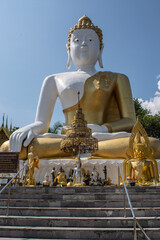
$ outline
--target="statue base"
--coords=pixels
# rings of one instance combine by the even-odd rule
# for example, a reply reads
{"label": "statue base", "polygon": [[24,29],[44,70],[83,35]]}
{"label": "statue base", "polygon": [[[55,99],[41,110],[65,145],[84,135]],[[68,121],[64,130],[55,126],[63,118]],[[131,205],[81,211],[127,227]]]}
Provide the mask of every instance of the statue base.
{"label": "statue base", "polygon": [[[104,159],[100,158],[94,159],[81,159],[82,164],[82,168],[85,168],[86,172],[88,169],[91,175],[92,172],[95,165],[101,179],[104,179],[104,175],[103,170],[105,165],[107,168],[107,178],[110,178],[112,182],[111,183],[115,185],[118,185],[118,164],[120,164],[122,171],[123,169],[123,159]],[[49,181],[52,182],[52,179],[51,172],[54,166],[57,173],[59,172],[61,165],[63,169],[64,169],[68,179],[68,177],[70,169],[75,167],[75,159],[69,159],[65,158],[67,159],[40,159],[39,164],[39,169],[35,168],[34,176],[36,183],[40,183],[43,184],[44,178],[47,174],[49,177]],[[12,177],[16,174],[2,174],[1,172],[0,177],[0,185],[3,184],[3,180],[7,180],[7,179]],[[160,159],[157,159],[158,169],[160,175]],[[19,162],[20,164],[19,168],[20,170],[24,163],[24,160],[20,160]],[[24,172],[19,175],[23,174],[24,176]]]}

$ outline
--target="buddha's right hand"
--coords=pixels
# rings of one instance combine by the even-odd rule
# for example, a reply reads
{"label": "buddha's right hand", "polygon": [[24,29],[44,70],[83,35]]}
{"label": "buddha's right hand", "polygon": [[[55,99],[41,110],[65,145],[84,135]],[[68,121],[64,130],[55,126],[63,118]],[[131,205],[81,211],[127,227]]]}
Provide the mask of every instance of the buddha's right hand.
{"label": "buddha's right hand", "polygon": [[106,126],[95,124],[87,124],[87,125],[92,131],[92,133],[97,133],[95,132],[100,133],[108,133],[108,128]]}
{"label": "buddha's right hand", "polygon": [[23,144],[24,147],[27,147],[34,137],[35,135],[31,128],[23,127],[25,128],[21,128],[12,133],[9,140],[9,151],[14,152],[20,152]]}

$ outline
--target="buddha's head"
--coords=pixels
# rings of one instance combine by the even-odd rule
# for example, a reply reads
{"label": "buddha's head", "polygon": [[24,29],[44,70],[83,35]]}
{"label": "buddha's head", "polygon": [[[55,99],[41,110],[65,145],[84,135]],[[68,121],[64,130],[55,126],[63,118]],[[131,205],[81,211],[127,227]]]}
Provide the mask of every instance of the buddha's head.
{"label": "buddha's head", "polygon": [[69,70],[72,60],[76,67],[83,66],[94,66],[98,60],[100,67],[103,68],[102,59],[103,43],[102,39],[103,39],[102,31],[96,26],[94,26],[90,19],[86,16],[84,15],[83,17],[79,19],[78,23],[73,27],[70,30],[68,36],[68,42],[67,46],[68,56],[68,62],[67,67]]}

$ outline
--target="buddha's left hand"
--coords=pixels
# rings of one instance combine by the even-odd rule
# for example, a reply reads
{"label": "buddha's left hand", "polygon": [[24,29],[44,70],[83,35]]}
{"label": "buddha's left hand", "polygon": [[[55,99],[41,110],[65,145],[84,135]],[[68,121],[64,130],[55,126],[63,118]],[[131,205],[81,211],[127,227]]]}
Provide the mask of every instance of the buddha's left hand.
{"label": "buddha's left hand", "polygon": [[101,126],[97,124],[87,124],[88,128],[90,128],[92,131],[92,133],[96,132],[101,133],[108,133],[108,128],[105,126]]}

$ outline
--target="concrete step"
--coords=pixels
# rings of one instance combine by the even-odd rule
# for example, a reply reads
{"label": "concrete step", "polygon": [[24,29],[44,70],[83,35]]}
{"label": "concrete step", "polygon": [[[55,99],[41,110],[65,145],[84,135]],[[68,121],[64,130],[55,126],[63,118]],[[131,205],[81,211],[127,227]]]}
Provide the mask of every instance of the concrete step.
{"label": "concrete step", "polygon": [[[124,207],[124,201],[122,200],[84,200],[86,201],[80,200],[59,200],[45,199],[39,199],[37,202],[37,199],[16,199],[16,198],[10,200],[10,206],[16,207],[35,207],[33,206],[42,207],[86,207],[84,208],[93,207]],[[132,201],[132,206],[135,207],[159,207],[160,205],[160,199],[152,199],[152,196],[150,196],[150,199],[145,199],[145,197],[142,201],[138,201],[136,200]],[[5,199],[0,199],[0,206],[7,206],[7,200]],[[128,204],[126,201],[126,206],[128,206]]]}
{"label": "concrete step", "polygon": [[[79,193],[90,192],[94,193],[99,192],[101,193],[102,191],[105,192],[110,192],[108,191],[114,192],[118,192],[120,188],[121,189],[123,190],[123,186],[117,186],[113,185],[105,186],[94,186],[76,187],[53,187],[55,186],[49,187],[43,187],[40,185],[39,187],[38,185],[34,187],[26,187],[16,186],[12,186],[13,191],[20,192],[37,192],[41,191],[45,192],[68,193]],[[145,192],[154,192],[152,191],[160,192],[160,185],[155,186],[153,185],[151,186],[141,186],[143,187],[136,186],[130,187],[132,186],[127,186],[128,191]],[[1,187],[0,187],[1,190],[3,188]]]}
{"label": "concrete step", "polygon": [[[7,189],[0,197],[0,214],[4,216],[0,216],[0,239],[10,238],[8,240],[15,238],[18,240],[32,239],[109,239],[126,240],[133,239],[133,220],[131,217],[130,209],[127,209],[127,218],[123,218],[123,209],[124,205],[123,192],[123,187],[108,186],[106,187],[91,187],[69,188],[65,187],[61,188],[53,187],[46,188],[40,187],[31,188],[21,187],[12,187],[9,213],[9,217],[5,217],[8,195]],[[134,208],[135,214],[139,221],[139,222],[146,230],[151,239],[160,239],[160,186],[156,187],[128,187],[129,194]],[[144,239],[143,233],[142,235],[138,229],[138,239]]]}
{"label": "concrete step", "polygon": [[[56,207],[10,207],[9,210],[9,215],[26,216],[46,216],[73,217],[122,217],[124,216],[124,208],[80,208]],[[160,216],[160,207],[148,207],[144,208],[140,207],[142,208],[134,208],[134,212],[136,217],[138,217],[145,216],[143,217],[152,216]],[[6,215],[7,207],[5,206],[0,206],[0,215]],[[132,216],[131,211],[128,207],[126,210],[126,214],[127,218]]]}
{"label": "concrete step", "polygon": [[[45,199],[56,200],[84,200],[82,201],[89,200],[123,200],[123,193],[83,193],[65,194],[56,193],[58,194],[50,193],[18,193],[11,192],[10,197],[12,199],[33,199],[33,194],[34,194],[34,199],[47,200]],[[149,193],[144,192],[144,193],[129,193],[131,201],[137,200],[150,199],[152,194],[152,199],[160,199],[160,193],[155,193],[157,192],[151,193],[153,194]],[[0,196],[1,199],[8,199],[8,194],[6,193]]]}
{"label": "concrete step", "polygon": [[[5,237],[1,238],[0,236],[0,240],[39,240],[39,238],[3,238]],[[57,238],[47,239],[46,238],[44,239],[44,238],[40,240],[57,240]],[[63,238],[58,238],[58,240],[64,240],[64,238],[62,239]],[[81,240],[78,238],[74,238],[74,240]],[[67,239],[70,240],[71,240],[71,238]],[[86,238],[84,239],[89,240],[91,239],[86,239]],[[103,240],[107,240],[105,239],[100,239]]]}
{"label": "concrete step", "polygon": [[[22,238],[26,239],[30,238],[45,239],[106,239],[113,240],[117,239],[118,240],[126,240],[133,239],[133,228],[87,228],[76,228],[64,227],[66,228],[58,227],[32,227],[12,226],[0,226],[0,237],[10,237],[18,239],[18,238]],[[153,240],[159,240],[160,232],[160,228],[146,228],[143,230],[145,230],[149,237]],[[137,229],[138,239],[139,240],[144,238],[139,229]]]}
{"label": "concrete step", "polygon": [[[97,199],[105,200],[114,198],[117,199],[121,199],[123,195],[123,188],[121,187],[91,187],[69,188],[65,187],[61,188],[51,187],[46,188],[40,187],[29,188],[23,187],[12,187],[11,190],[11,198],[33,198],[33,193],[35,199],[60,199],[58,200],[67,199],[74,199],[72,198],[78,199],[80,198],[84,200],[86,199],[90,200],[93,199]],[[154,199],[159,199],[160,197],[160,187],[154,188],[156,187],[128,187],[128,191],[130,196],[132,200],[137,199],[149,198],[151,194]],[[0,198],[8,198],[8,190],[6,189],[0,196]]]}
{"label": "concrete step", "polygon": [[[133,218],[131,217],[124,218],[122,217],[49,217],[39,216],[41,217],[29,216],[0,216],[0,225],[3,226],[21,226],[42,227],[84,227],[95,228],[93,227],[102,228],[114,228],[116,225],[116,228],[128,227],[132,227],[133,225]],[[159,227],[160,225],[160,217],[137,217],[137,219],[143,228],[146,227],[146,228],[153,227]]]}
{"label": "concrete step", "polygon": [[[80,193],[111,193],[109,192],[115,193],[119,193],[120,189],[123,193],[123,186],[117,187],[118,186],[114,186],[110,185],[112,186],[103,186],[105,187],[99,186],[95,186],[75,187],[44,187],[40,186],[32,187],[11,187],[11,191],[18,193],[18,192],[21,193],[55,193],[67,194]],[[135,192],[137,193],[141,193],[145,192],[147,193],[151,193],[155,192],[160,193],[160,186],[150,186],[136,187],[132,187],[128,186],[127,188],[129,193]],[[9,191],[7,189],[3,191],[5,192]]]}
{"label": "concrete step", "polygon": [[[13,237],[9,238],[3,238],[5,237],[1,238],[0,236],[0,240],[39,240],[39,238],[11,238]],[[55,238],[49,239],[51,238],[47,239],[46,238],[44,239],[44,238],[40,240],[57,240],[57,238]],[[72,238],[72,240],[74,239],[75,240],[81,240],[78,238]],[[64,240],[64,238],[62,239],[63,238],[58,238],[58,240]],[[87,238],[88,239],[85,238],[85,240],[91,240]],[[71,238],[67,239],[70,240],[71,240]],[[100,239],[103,240],[107,240],[105,239]]]}
{"label": "concrete step", "polygon": [[[1,238],[0,236],[0,240],[39,240],[39,238],[11,238],[13,237],[9,238],[3,238],[5,237]],[[43,239],[45,238],[41,239],[41,240],[57,240],[57,239],[58,238],[54,239],[56,238],[49,239],[45,239],[47,238]],[[61,238],[59,239],[58,240],[64,240],[64,237],[63,239]],[[74,237],[74,240],[81,240],[79,239],[75,239]],[[91,239],[87,239],[85,240],[89,240]],[[105,238],[104,240],[106,240]],[[69,240],[69,239],[68,238],[68,240]]]}

